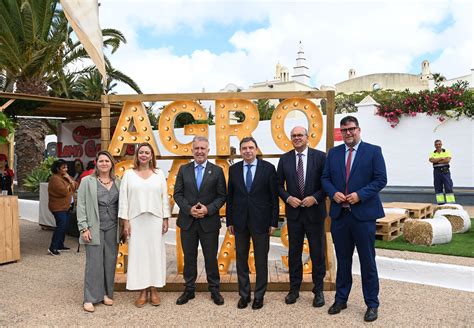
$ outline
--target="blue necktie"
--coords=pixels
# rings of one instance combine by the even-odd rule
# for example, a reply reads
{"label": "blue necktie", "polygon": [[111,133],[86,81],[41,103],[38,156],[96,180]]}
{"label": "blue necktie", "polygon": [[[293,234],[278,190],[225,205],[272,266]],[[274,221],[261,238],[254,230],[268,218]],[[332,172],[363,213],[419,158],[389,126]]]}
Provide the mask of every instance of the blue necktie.
{"label": "blue necktie", "polygon": [[252,174],[251,169],[252,165],[250,164],[246,164],[247,169],[246,178],[246,182],[245,180],[247,191],[250,192],[252,184]]}
{"label": "blue necktie", "polygon": [[199,191],[202,181],[202,171],[203,167],[202,165],[198,165],[197,168],[196,180],[197,184],[197,188]]}

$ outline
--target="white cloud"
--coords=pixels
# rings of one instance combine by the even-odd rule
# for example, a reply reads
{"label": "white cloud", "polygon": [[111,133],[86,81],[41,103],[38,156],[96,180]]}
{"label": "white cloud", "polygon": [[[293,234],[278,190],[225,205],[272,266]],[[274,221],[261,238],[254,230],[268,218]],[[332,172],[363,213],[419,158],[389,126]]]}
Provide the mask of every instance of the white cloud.
{"label": "white cloud", "polygon": [[[440,57],[431,63],[432,72],[440,72],[448,78],[468,74],[471,67],[472,53],[472,4],[466,1],[362,2],[348,1],[342,2],[278,1],[210,2],[206,1],[152,2],[101,1],[100,14],[102,27],[114,27],[124,32],[129,42],[111,56],[113,66],[132,76],[145,93],[184,92],[217,91],[230,82],[246,87],[252,83],[272,79],[277,61],[289,68],[291,72],[294,65],[299,41],[303,42],[309,68],[316,86],[334,84],[346,79],[348,70],[353,67],[359,75],[384,72],[408,72],[412,66],[417,73],[421,64],[413,61],[424,54],[441,52]],[[189,33],[210,33],[204,29],[209,21],[230,26],[237,21],[256,22],[268,22],[268,26],[254,31],[236,31],[229,41],[235,50],[217,54],[203,48],[182,56],[173,53],[173,48],[145,49],[137,43],[138,29],[146,28],[156,35],[164,35],[179,27],[189,29]],[[437,34],[432,27],[445,20],[451,14],[455,24],[442,32]],[[132,92],[124,87],[119,87],[118,92]]]}

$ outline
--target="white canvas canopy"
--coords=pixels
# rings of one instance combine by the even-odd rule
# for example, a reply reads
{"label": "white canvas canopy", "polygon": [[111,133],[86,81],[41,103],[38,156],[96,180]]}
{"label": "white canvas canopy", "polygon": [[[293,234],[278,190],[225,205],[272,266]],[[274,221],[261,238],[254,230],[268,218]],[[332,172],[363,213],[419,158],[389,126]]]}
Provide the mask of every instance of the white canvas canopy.
{"label": "white canvas canopy", "polygon": [[98,4],[98,0],[60,0],[64,12],[68,20],[77,36],[102,76],[103,84],[105,87],[107,81],[103,49],[103,37],[99,22]]}

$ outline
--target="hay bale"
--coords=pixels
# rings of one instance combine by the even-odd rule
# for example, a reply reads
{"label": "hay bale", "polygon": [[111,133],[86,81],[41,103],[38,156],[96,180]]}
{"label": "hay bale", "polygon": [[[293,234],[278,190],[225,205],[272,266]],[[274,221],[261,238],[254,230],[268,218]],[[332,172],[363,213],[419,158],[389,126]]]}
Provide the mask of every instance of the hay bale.
{"label": "hay bale", "polygon": [[463,210],[463,209],[462,205],[456,204],[445,204],[441,205],[436,205],[434,209],[434,213],[435,212],[439,210],[448,209],[452,209]]}
{"label": "hay bale", "polygon": [[439,244],[449,243],[452,238],[452,228],[450,223],[447,218],[442,217],[438,217],[433,219],[409,219],[404,222],[403,229],[403,234],[406,241],[412,244],[429,246]]}
{"label": "hay bale", "polygon": [[453,209],[443,209],[435,212],[435,217],[442,216],[448,219],[452,226],[453,233],[463,233],[469,231],[471,227],[471,221],[469,216],[467,212],[463,210]]}
{"label": "hay bale", "polygon": [[408,214],[408,211],[406,209],[402,208],[384,208],[384,209],[385,214]]}

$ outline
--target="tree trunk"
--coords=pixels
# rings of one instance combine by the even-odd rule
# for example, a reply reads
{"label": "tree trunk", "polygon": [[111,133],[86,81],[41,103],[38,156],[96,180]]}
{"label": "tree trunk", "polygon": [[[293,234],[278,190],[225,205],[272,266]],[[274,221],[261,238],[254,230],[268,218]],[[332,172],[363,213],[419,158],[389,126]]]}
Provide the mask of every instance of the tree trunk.
{"label": "tree trunk", "polygon": [[45,148],[45,142],[44,144],[45,137],[49,130],[47,126],[42,120],[32,119],[18,119],[18,125],[15,134],[15,151],[17,162],[16,173],[18,184],[17,191],[26,191],[23,187],[23,180],[43,161]]}
{"label": "tree trunk", "polygon": [[[45,143],[45,137],[49,130],[48,126],[41,120],[33,119],[17,119],[18,125],[15,131],[15,152],[17,164],[16,171],[18,186],[16,190],[22,192],[26,191],[23,186],[24,180],[44,159]],[[20,76],[16,82],[16,93],[21,93],[48,96],[47,85],[43,80],[29,79]]]}

